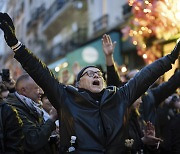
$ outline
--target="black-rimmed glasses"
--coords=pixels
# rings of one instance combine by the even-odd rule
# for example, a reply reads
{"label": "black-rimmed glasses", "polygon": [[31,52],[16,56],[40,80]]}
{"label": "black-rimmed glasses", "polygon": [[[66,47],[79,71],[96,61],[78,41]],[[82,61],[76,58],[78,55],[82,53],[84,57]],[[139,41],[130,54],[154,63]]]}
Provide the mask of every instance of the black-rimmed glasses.
{"label": "black-rimmed glasses", "polygon": [[96,71],[96,72],[89,70],[88,71],[82,74],[81,77],[85,75],[86,74],[90,77],[94,77],[95,73],[96,74],[100,77],[104,76],[102,75],[104,74],[100,71]]}

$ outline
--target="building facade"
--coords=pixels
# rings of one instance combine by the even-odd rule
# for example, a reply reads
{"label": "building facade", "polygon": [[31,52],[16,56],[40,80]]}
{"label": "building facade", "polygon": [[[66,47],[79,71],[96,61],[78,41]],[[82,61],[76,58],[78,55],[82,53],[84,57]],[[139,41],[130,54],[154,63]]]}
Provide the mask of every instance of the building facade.
{"label": "building facade", "polygon": [[[98,61],[103,61],[101,43],[101,38],[104,33],[112,34],[112,37],[119,40],[115,54],[115,59],[120,66],[125,63],[131,67],[135,67],[130,65],[129,64],[129,54],[133,51],[133,56],[136,56],[136,50],[134,46],[127,44],[129,42],[123,43],[122,39],[121,28],[126,22],[126,20],[130,14],[130,10],[126,0],[116,1],[118,0],[50,0],[5,0],[2,12],[6,12],[13,18],[16,29],[16,34],[19,40],[27,46],[37,56],[45,62],[53,71],[56,67],[60,67],[64,62],[68,64],[64,66],[71,68],[74,62],[84,58],[85,58],[81,65],[85,65],[93,63],[105,66],[105,62],[98,63]],[[9,67],[11,70],[14,76],[18,76],[22,72],[19,65],[12,58],[13,55],[11,50],[6,45],[3,40],[2,50],[1,56],[3,60],[3,67]],[[72,57],[77,57],[77,58],[72,61]],[[1,32],[0,37],[4,37]],[[134,63],[133,58],[130,63]],[[13,68],[11,65],[13,61]],[[99,58],[96,58],[98,54]]]}

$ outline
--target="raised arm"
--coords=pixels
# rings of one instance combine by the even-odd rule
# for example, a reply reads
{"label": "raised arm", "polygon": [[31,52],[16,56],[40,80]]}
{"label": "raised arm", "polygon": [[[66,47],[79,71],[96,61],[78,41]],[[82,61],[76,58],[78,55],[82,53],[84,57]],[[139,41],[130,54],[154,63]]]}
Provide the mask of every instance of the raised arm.
{"label": "raised arm", "polygon": [[145,67],[135,75],[135,77],[130,80],[129,81],[124,87],[125,87],[124,89],[126,92],[129,104],[130,105],[138,98],[143,94],[146,92],[150,85],[152,85],[159,77],[172,68],[172,66],[170,65],[174,64],[175,60],[178,58],[180,49],[180,42],[178,42],[173,51],[169,54],[157,60],[149,65],[148,65]]}
{"label": "raised arm", "polygon": [[177,72],[173,75],[171,77],[168,81],[161,84],[157,87],[152,89],[152,91],[151,89],[153,95],[154,95],[155,102],[154,102],[156,106],[157,106],[168,97],[176,91],[176,89],[180,87],[180,71]]}
{"label": "raised arm", "polygon": [[161,84],[157,87],[152,89],[149,89],[145,95],[143,95],[142,99],[143,103],[141,104],[142,110],[142,114],[145,121],[150,121],[154,124],[155,123],[155,119],[156,109],[159,105],[159,104],[176,91],[176,90],[180,85],[180,71],[179,71],[175,73],[168,81]]}
{"label": "raised arm", "polygon": [[116,43],[117,42],[113,42],[112,44],[112,41],[109,35],[105,34],[104,34],[102,38],[102,43],[103,51],[105,56],[107,69],[107,86],[113,85],[118,87],[122,85],[122,83],[117,69],[114,61],[113,54]]}
{"label": "raised arm", "polygon": [[3,31],[4,33],[4,37],[8,46],[13,50],[15,54],[15,58],[20,62],[22,66],[34,80],[43,90],[47,95],[53,106],[58,110],[59,104],[57,101],[58,99],[60,103],[61,101],[60,99],[62,98],[63,90],[64,89],[62,84],[59,84],[58,80],[56,80],[53,74],[48,68],[46,65],[33,55],[33,53],[25,47],[22,43],[17,40],[15,33],[15,28],[11,19],[8,14],[4,13],[0,13],[0,27]]}

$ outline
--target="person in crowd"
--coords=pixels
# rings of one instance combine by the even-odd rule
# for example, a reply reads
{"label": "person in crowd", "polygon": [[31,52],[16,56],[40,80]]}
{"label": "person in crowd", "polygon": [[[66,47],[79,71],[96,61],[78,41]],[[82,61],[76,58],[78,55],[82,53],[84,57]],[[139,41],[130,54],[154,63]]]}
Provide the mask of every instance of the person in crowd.
{"label": "person in crowd", "polygon": [[[160,119],[161,121],[163,117],[167,122],[164,126],[163,124],[161,128],[164,127],[166,131],[162,132],[166,135],[164,135],[166,138],[164,145],[164,151],[161,152],[168,153],[176,154],[180,153],[180,124],[179,126],[180,120],[180,98],[178,94],[174,93],[165,100],[164,105],[164,106],[168,108],[165,111],[167,112],[166,117],[164,116]],[[164,130],[163,128],[162,130]],[[167,150],[168,148],[168,152]]]}
{"label": "person in crowd", "polygon": [[[16,60],[20,62],[23,67],[31,76],[34,80],[43,90],[52,104],[57,110],[59,112],[61,125],[60,134],[61,139],[60,142],[61,147],[60,150],[62,153],[73,152],[80,154],[85,154],[89,153],[100,154],[106,153],[107,154],[122,153],[121,149],[124,139],[123,133],[127,122],[126,119],[128,113],[127,111],[132,104],[148,89],[151,84],[167,71],[171,69],[173,64],[179,55],[180,48],[180,44],[179,42],[171,53],[161,58],[140,70],[137,75],[126,84],[119,88],[114,86],[106,87],[101,71],[95,66],[89,66],[85,67],[78,73],[76,81],[77,87],[62,85],[64,84],[58,82],[46,65],[33,55],[34,54],[18,41],[15,34],[15,28],[11,19],[6,13],[0,13],[0,28],[3,30],[6,42],[10,48],[14,51]],[[107,44],[107,48],[112,48],[116,45],[114,43],[110,44],[105,34],[103,37],[103,44]],[[111,54],[106,60],[112,58]]]}
{"label": "person in crowd", "polygon": [[[50,140],[51,149],[55,152],[53,153],[58,153],[59,147],[60,138],[59,135],[59,120],[57,120],[55,121],[56,127],[57,128],[53,131],[52,132],[49,140]],[[42,110],[44,114],[43,115],[45,121],[47,121],[50,117],[50,112],[52,107],[53,107],[45,94],[44,93],[41,97],[42,103]]]}
{"label": "person in crowd", "polygon": [[[0,153],[3,154],[22,154],[24,153],[23,144],[24,137],[22,131],[22,121],[19,116],[16,109],[5,102],[3,95],[0,95]],[[0,88],[2,88],[1,86]],[[3,86],[4,88],[4,85]]]}
{"label": "person in crowd", "polygon": [[[170,146],[171,147],[170,151],[172,151],[169,153],[175,154],[179,154],[180,152],[180,113],[179,113],[172,119],[169,129],[170,136],[169,140],[169,144],[166,146]],[[180,105],[180,102],[179,103]]]}
{"label": "person in crowd", "polygon": [[[145,153],[149,153],[153,152],[153,153],[157,152],[156,145],[157,142],[162,141],[160,138],[156,138],[155,135],[155,130],[150,130],[153,132],[152,134],[145,137],[144,136],[143,130],[147,130],[146,127],[147,123],[141,117],[139,112],[139,108],[142,101],[140,96],[132,105],[129,109],[128,123],[127,128],[125,133],[127,138],[125,141],[128,139],[133,141],[131,148],[129,147],[124,146],[125,150],[130,152],[133,154],[144,152]],[[114,61],[113,56],[114,48],[107,48],[106,45],[108,46],[108,44],[103,44],[103,51],[105,56],[108,61],[106,61],[107,69],[107,86],[115,85],[119,87],[126,83],[121,82],[120,76],[115,65]],[[135,76],[135,75],[140,71],[135,69],[135,70],[130,71],[127,75],[128,78],[127,79],[129,80]],[[107,35],[106,38],[111,45],[112,43],[111,39],[109,35]],[[111,58],[108,59],[109,54],[112,58]],[[113,79],[112,77],[113,75]]]}
{"label": "person in crowd", "polygon": [[47,121],[49,118],[50,117],[49,114],[51,110],[52,106],[47,97],[44,93],[42,96],[41,94],[42,106],[42,110],[44,114],[43,113],[44,121]]}
{"label": "person in crowd", "polygon": [[[140,140],[142,134],[143,133],[139,133],[138,129],[134,129],[139,127],[132,127],[131,129],[131,126],[138,124],[135,120],[138,120],[134,117],[140,117],[137,115],[140,115],[142,120],[146,122],[150,121],[155,125],[156,131],[156,135],[161,138],[165,141],[161,143],[159,148],[161,153],[169,152],[170,150],[170,146],[168,146],[167,142],[169,139],[168,135],[169,135],[168,131],[169,127],[168,126],[170,122],[170,117],[167,112],[172,109],[166,106],[164,107],[159,107],[163,100],[164,100],[173,93],[174,93],[176,89],[180,86],[180,81],[179,83],[180,77],[180,71],[176,70],[174,74],[168,81],[163,83],[158,86],[151,86],[146,93],[142,96],[142,100],[141,107],[139,112],[141,113],[137,114],[136,113],[138,112],[132,112],[129,120],[130,124],[129,129],[130,131],[137,135],[136,140]],[[120,87],[122,84],[119,77],[119,80],[117,74],[119,72],[115,71],[110,71],[107,67],[107,85],[115,85]],[[133,70],[131,72],[127,74],[129,80],[135,76],[138,72],[139,71]],[[116,80],[112,80],[111,76],[117,76]],[[111,62],[112,68],[115,67]],[[177,106],[180,104],[176,103],[174,104]],[[134,145],[135,147],[136,141],[134,141]],[[139,137],[137,134],[141,134]],[[151,147],[147,149],[151,150]],[[131,135],[129,136],[133,136],[135,135]],[[140,144],[138,145],[143,145],[141,144]],[[105,54],[106,56],[106,51]]]}
{"label": "person in crowd", "polygon": [[[43,115],[45,121],[49,119],[50,115],[49,115],[52,108],[53,107],[49,100],[45,94],[44,93],[41,97],[42,103],[42,110],[44,114]],[[56,126],[59,127],[59,121],[57,119],[56,123]]]}
{"label": "person in crowd", "polygon": [[16,108],[20,117],[21,118],[23,123],[22,128],[23,133],[25,137],[24,144],[23,143],[24,151],[27,154],[53,154],[53,153],[50,148],[48,141],[52,131],[55,129],[55,123],[54,123],[57,117],[57,114],[55,109],[53,108],[51,109],[49,118],[45,123],[43,119],[43,114],[42,110],[38,107],[34,101],[39,101],[41,97],[40,93],[41,91],[39,87],[34,81],[28,74],[22,74],[17,80],[15,86],[16,92],[12,93],[9,94],[6,100],[8,104],[9,104]]}

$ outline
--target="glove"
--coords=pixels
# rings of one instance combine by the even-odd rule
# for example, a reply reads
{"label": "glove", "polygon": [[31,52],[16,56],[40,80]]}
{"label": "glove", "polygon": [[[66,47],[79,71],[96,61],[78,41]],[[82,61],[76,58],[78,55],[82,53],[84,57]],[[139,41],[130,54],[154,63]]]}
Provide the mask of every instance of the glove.
{"label": "glove", "polygon": [[176,45],[172,52],[169,54],[169,57],[172,63],[176,63],[175,62],[179,55],[180,49],[180,40]]}
{"label": "glove", "polygon": [[4,37],[8,46],[11,47],[17,44],[18,42],[18,41],[15,34],[15,28],[12,20],[7,13],[1,13],[0,11],[0,27],[4,33]]}

